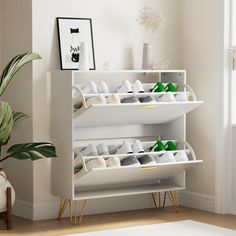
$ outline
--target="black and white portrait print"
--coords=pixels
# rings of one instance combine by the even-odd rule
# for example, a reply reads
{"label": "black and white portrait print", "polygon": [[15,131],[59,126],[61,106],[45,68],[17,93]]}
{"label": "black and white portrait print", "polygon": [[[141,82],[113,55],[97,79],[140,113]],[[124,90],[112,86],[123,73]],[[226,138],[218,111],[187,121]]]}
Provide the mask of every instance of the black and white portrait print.
{"label": "black and white portrait print", "polygon": [[80,44],[83,42],[88,45],[88,51],[89,67],[91,70],[95,69],[94,47],[93,43],[92,20],[89,18],[66,18],[58,17],[57,20],[59,40],[60,52],[61,70],[76,70],[79,68],[80,56]]}

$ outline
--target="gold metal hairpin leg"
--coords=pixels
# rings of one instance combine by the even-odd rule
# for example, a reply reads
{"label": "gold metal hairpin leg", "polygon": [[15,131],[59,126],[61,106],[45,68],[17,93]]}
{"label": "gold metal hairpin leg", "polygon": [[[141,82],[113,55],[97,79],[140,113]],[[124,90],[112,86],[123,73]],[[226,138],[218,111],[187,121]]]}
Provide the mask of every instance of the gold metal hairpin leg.
{"label": "gold metal hairpin leg", "polygon": [[177,213],[181,212],[179,210],[178,204],[176,198],[176,197],[171,191],[167,191],[168,196],[171,202]]}
{"label": "gold metal hairpin leg", "polygon": [[162,208],[164,209],[165,208],[166,198],[167,192],[165,190],[164,195],[164,196]]}
{"label": "gold metal hairpin leg", "polygon": [[77,201],[74,201],[74,224],[78,223],[77,222]]}
{"label": "gold metal hairpin leg", "polygon": [[75,200],[69,200],[69,204],[70,216],[70,223],[74,225],[77,224],[81,224],[84,214],[86,202],[87,202],[87,199],[85,199],[83,203],[80,215],[79,221],[77,221],[77,201]]}
{"label": "gold metal hairpin leg", "polygon": [[152,197],[155,208],[158,208],[156,202],[154,193],[152,193]]}
{"label": "gold metal hairpin leg", "polygon": [[58,217],[60,213],[62,208],[63,202],[63,198],[61,198],[59,208],[58,215]]}
{"label": "gold metal hairpin leg", "polygon": [[70,219],[70,223],[72,223],[72,200],[69,200],[69,205]]}
{"label": "gold metal hairpin leg", "polygon": [[79,220],[79,223],[77,224],[81,224],[84,214],[85,207],[87,200],[86,198],[83,203],[81,212]]}
{"label": "gold metal hairpin leg", "polygon": [[156,197],[155,199],[155,195],[156,194],[152,193],[152,197],[155,208],[159,209],[162,208],[161,203],[161,194],[159,191],[158,196],[158,206],[157,204]]}
{"label": "gold metal hairpin leg", "polygon": [[70,200],[64,199],[64,202],[62,199],[63,202],[60,203],[58,216],[57,220],[60,220],[64,212],[69,201]]}

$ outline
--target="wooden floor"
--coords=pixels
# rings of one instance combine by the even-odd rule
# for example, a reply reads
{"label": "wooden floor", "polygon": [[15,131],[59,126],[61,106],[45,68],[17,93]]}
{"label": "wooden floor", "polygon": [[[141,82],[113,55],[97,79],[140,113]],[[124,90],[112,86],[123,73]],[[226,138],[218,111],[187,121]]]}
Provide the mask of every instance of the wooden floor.
{"label": "wooden floor", "polygon": [[176,221],[183,220],[193,220],[205,223],[211,224],[236,230],[236,216],[224,215],[218,215],[211,213],[193,209],[187,208],[181,208],[181,213],[179,214],[175,213],[174,208],[168,207],[164,210],[149,209],[125,212],[114,213],[98,215],[85,216],[81,225],[70,225],[69,219],[64,219],[59,222],[55,220],[49,220],[34,222],[23,219],[18,217],[14,217],[13,226],[13,230],[9,231],[3,229],[4,226],[2,221],[0,225],[1,229],[0,231],[0,235],[34,235],[49,236],[64,235],[68,234],[102,230],[143,225],[160,223]]}

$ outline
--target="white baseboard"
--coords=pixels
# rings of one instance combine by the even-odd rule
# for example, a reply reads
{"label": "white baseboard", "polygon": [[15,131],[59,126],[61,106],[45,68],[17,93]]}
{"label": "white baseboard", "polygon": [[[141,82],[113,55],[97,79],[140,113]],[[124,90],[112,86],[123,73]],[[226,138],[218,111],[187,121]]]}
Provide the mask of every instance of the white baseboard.
{"label": "white baseboard", "polygon": [[16,199],[13,207],[13,214],[17,216],[31,220],[33,219],[33,203],[20,200]]}
{"label": "white baseboard", "polygon": [[[125,197],[106,198],[93,200],[89,200],[86,206],[85,211],[85,215],[107,213],[125,211],[141,209],[154,208],[154,204],[152,199],[151,194],[144,194],[146,195],[124,196]],[[59,200],[57,201],[45,203],[40,203],[34,204],[20,200],[16,200],[14,208],[13,214],[27,219],[33,220],[56,219],[57,217],[59,204]],[[68,207],[63,216],[68,218],[69,212]],[[167,206],[171,204],[168,200],[166,203]],[[78,214],[80,210],[81,203],[78,207]]]}
{"label": "white baseboard", "polygon": [[231,210],[230,213],[232,215],[236,215],[236,210]]}
{"label": "white baseboard", "polygon": [[179,203],[180,205],[188,207],[202,210],[211,212],[215,212],[215,197],[211,195],[203,194],[194,192],[186,191],[180,191],[178,195],[179,197]]}
{"label": "white baseboard", "polygon": [[[85,215],[105,213],[114,212],[134,210],[141,209],[152,208],[154,207],[152,199],[150,194],[146,194],[144,195],[140,195],[111,198],[98,199],[94,200],[89,200],[86,208]],[[58,212],[59,201],[50,202],[46,203],[40,203],[34,204],[20,200],[16,200],[15,204],[13,208],[13,214],[27,219],[33,220],[56,219]],[[214,212],[215,210],[215,201],[214,196],[185,191],[180,191],[178,194],[179,200],[179,204],[183,206],[199,209],[207,211]],[[64,217],[68,217],[69,213],[68,208],[65,212]],[[166,201],[166,206],[170,205],[170,201]]]}

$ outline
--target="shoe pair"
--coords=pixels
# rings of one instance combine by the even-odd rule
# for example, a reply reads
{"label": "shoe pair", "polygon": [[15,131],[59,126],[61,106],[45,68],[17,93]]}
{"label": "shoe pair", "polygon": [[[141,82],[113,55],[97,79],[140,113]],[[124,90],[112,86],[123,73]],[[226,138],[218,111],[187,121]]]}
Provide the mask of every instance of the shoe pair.
{"label": "shoe pair", "polygon": [[152,152],[167,151],[173,151],[177,150],[176,144],[172,141],[167,141],[165,145],[163,143],[161,140],[157,140],[154,145],[149,148],[149,151]]}
{"label": "shoe pair", "polygon": [[177,87],[172,83],[168,83],[165,87],[164,84],[161,82],[157,82],[154,87],[149,91],[152,92],[177,92]]}
{"label": "shoe pair", "polygon": [[147,96],[136,98],[138,97],[134,95],[132,96],[121,99],[121,103],[137,103],[135,104],[140,103],[156,103],[155,99],[151,96],[147,95]]}
{"label": "shoe pair", "polygon": [[188,97],[186,93],[184,92],[180,92],[176,94],[174,94],[171,92],[167,92],[165,93],[160,95],[157,99],[158,102],[175,102],[175,101],[179,102],[183,102],[188,101]]}
{"label": "shoe pair", "polygon": [[152,157],[149,155],[142,155],[144,156],[137,157],[133,156],[127,157],[122,160],[121,161],[121,166],[132,166],[149,165],[155,165],[156,163],[156,162],[153,157]]}
{"label": "shoe pair", "polygon": [[179,162],[184,162],[189,161],[187,155],[185,151],[179,151],[175,153],[174,154],[169,152],[166,152],[162,154],[157,156],[158,157],[155,157],[157,163],[162,163]]}
{"label": "shoe pair", "polygon": [[117,94],[113,94],[107,97],[107,98],[103,95],[99,95],[91,97],[86,100],[86,106],[88,107],[94,104],[119,104],[121,103],[120,98]]}
{"label": "shoe pair", "polygon": [[119,158],[115,156],[116,157],[109,157],[109,158],[105,160],[104,158],[100,157],[99,157],[95,159],[90,160],[86,162],[86,166],[87,170],[91,170],[97,168],[115,167],[120,167],[121,165],[120,159]]}
{"label": "shoe pair", "polygon": [[131,143],[129,140],[124,140],[120,147],[117,149],[116,154],[124,154],[139,153],[143,153],[144,151],[142,144],[140,140],[136,140],[133,144],[132,146]]}
{"label": "shoe pair", "polygon": [[106,82],[105,81],[101,81],[98,85],[93,81],[90,81],[88,85],[84,86],[81,90],[82,90],[82,93],[87,94],[95,94],[104,93],[108,94],[109,92],[109,88]]}
{"label": "shoe pair", "polygon": [[97,145],[93,144],[95,143],[90,143],[90,144],[86,146],[86,147],[81,150],[81,154],[84,156],[92,156],[105,155],[109,155],[109,151],[107,145],[103,143],[101,143]]}
{"label": "shoe pair", "polygon": [[144,90],[142,84],[140,80],[136,80],[132,86],[131,83],[127,80],[125,80],[122,85],[118,88],[117,93],[144,93]]}

